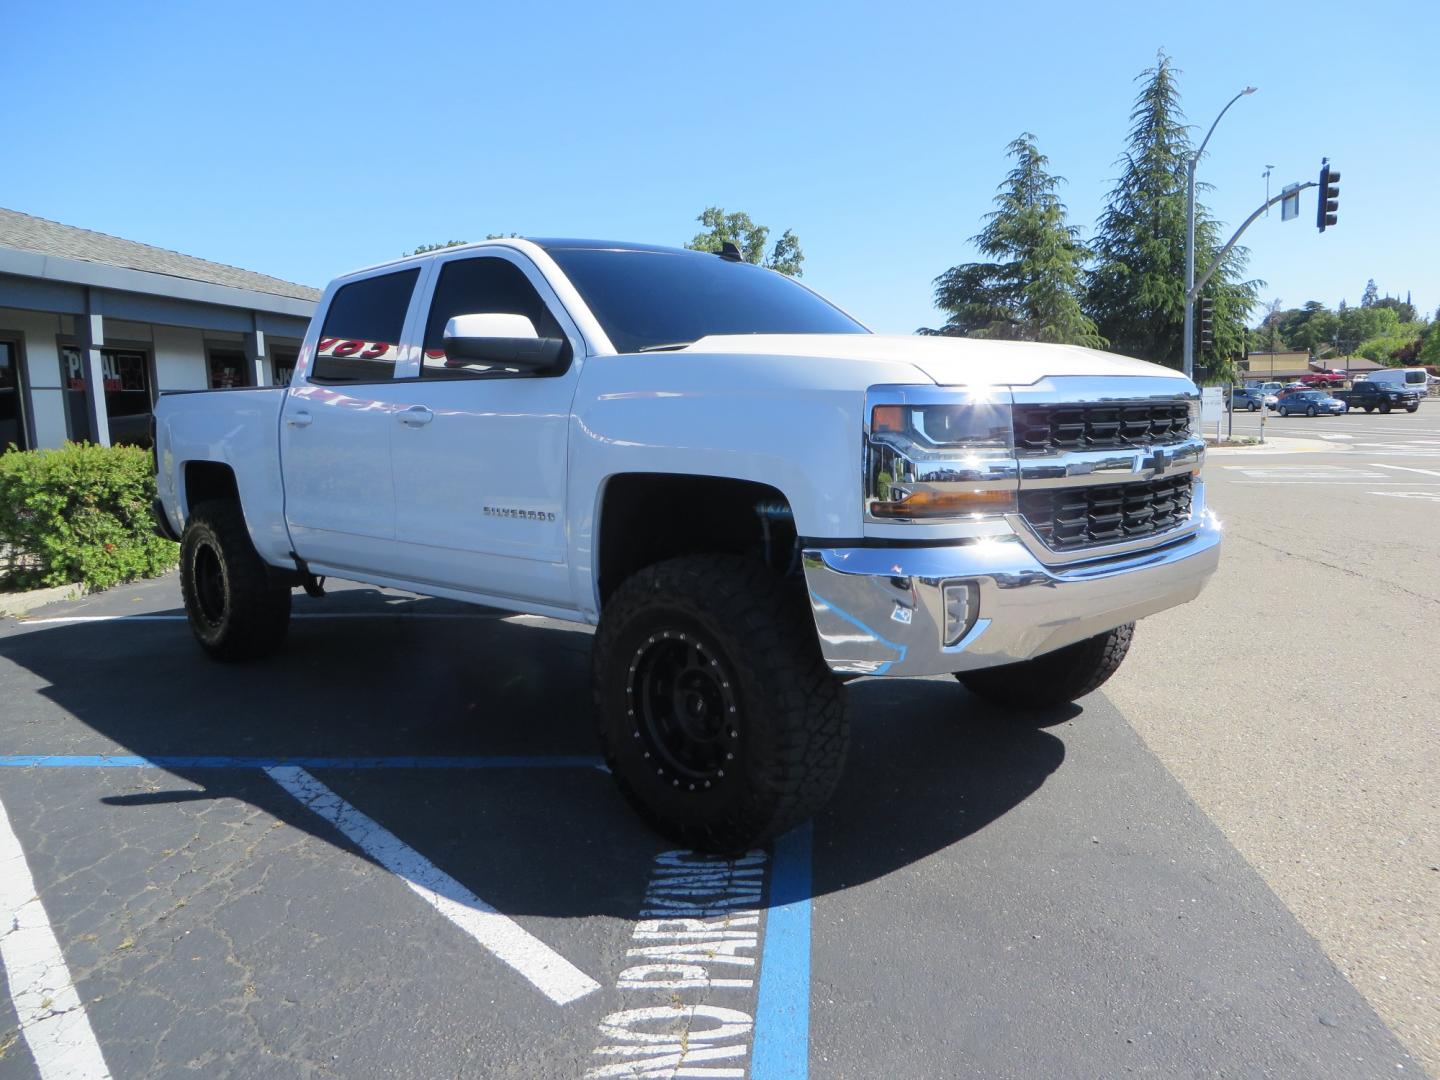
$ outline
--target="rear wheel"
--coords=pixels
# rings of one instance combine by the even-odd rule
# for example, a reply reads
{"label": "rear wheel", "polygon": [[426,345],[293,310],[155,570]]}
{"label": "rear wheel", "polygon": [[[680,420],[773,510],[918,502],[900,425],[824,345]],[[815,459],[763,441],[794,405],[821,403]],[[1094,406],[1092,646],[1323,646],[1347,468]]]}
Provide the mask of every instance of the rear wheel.
{"label": "rear wheel", "polygon": [[848,743],[848,715],[842,687],[822,658],[803,596],[762,563],[731,556],[692,556],[644,568],[622,584],[606,606],[595,636],[592,665],[597,727],[604,756],[625,797],[656,830],[692,848],[725,853],[746,849],[808,818],[827,801],[840,776]]}
{"label": "rear wheel", "polygon": [[254,659],[274,651],[286,636],[291,610],[291,588],[273,581],[267,567],[253,548],[239,503],[231,501],[211,501],[196,505],[182,537],[180,566],[182,593],[191,629],[203,649],[214,658],[226,661]]}
{"label": "rear wheel", "polygon": [[1318,416],[1318,410],[1316,406],[1312,405],[1306,408],[1306,415],[1311,418]]}
{"label": "rear wheel", "polygon": [[1288,418],[1289,414],[1289,411],[1287,407],[1282,406],[1279,410],[1280,416]]}
{"label": "rear wheel", "polygon": [[1107,632],[1025,662],[955,674],[957,679],[973,693],[997,705],[1021,709],[1041,709],[1071,702],[1096,690],[1115,673],[1129,650],[1135,624],[1130,623]]}

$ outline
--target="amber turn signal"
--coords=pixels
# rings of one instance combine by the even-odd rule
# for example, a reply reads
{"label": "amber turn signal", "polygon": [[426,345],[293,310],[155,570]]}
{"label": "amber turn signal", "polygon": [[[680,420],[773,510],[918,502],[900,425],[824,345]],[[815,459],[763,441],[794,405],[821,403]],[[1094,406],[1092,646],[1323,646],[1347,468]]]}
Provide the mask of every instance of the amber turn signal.
{"label": "amber turn signal", "polygon": [[897,502],[875,502],[870,510],[876,518],[906,518],[953,517],[971,513],[981,513],[991,515],[1016,512],[1016,496],[1014,490],[974,490],[976,491],[916,492]]}

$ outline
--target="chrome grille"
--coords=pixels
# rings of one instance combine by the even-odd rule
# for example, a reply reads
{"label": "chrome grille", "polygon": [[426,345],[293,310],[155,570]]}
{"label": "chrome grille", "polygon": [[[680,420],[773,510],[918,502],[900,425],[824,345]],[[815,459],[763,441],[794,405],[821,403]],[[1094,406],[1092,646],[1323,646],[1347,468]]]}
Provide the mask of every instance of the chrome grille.
{"label": "chrome grille", "polygon": [[1161,533],[1186,522],[1190,514],[1194,475],[1188,472],[1171,477],[1127,483],[1020,490],[1019,512],[1039,537],[1054,551],[1067,551],[1135,540]]}
{"label": "chrome grille", "polygon": [[1044,404],[1017,404],[1012,412],[1016,451],[1021,456],[1068,451],[1115,449],[1150,446],[1182,440],[1190,434],[1190,412],[1185,398],[1153,401]]}

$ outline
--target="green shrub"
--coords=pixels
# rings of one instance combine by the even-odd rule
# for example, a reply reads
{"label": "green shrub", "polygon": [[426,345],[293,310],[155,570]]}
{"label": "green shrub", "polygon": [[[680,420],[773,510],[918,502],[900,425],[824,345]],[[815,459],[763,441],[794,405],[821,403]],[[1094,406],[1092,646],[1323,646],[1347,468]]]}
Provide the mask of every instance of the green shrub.
{"label": "green shrub", "polygon": [[157,576],[178,562],[178,545],[154,534],[149,505],[155,493],[153,463],[148,452],[135,447],[67,443],[63,448],[0,454],[0,575],[5,575],[8,588],[24,588],[82,582],[92,588],[104,588],[140,577]]}

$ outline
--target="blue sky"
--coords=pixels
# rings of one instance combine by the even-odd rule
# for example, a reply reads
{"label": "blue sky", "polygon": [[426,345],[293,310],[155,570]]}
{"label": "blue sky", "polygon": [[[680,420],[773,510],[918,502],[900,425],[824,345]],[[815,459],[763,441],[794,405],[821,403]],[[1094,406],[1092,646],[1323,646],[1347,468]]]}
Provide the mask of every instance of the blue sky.
{"label": "blue sky", "polygon": [[801,237],[807,280],[877,329],[904,333],[941,320],[930,303],[933,277],[975,254],[969,244],[1006,170],[1005,143],[1029,129],[1061,176],[1072,219],[1088,236],[1117,171],[1138,75],[1163,47],[1179,66],[1186,114],[1201,127],[1246,83],[1260,87],[1226,114],[1200,170],[1212,211],[1233,227],[1265,198],[1264,166],[1275,164],[1274,185],[1315,178],[1323,154],[1342,171],[1340,225],[1320,236],[1308,192],[1298,221],[1262,220],[1245,236],[1264,298],[1358,302],[1367,277],[1432,313],[1440,300],[1440,76],[1440,5],[1430,0],[1369,4],[949,4],[316,3],[259,1],[246,4],[57,4],[12,6],[4,17],[5,63],[0,69],[0,205],[316,285],[349,268],[386,259],[425,242],[512,232],[684,243],[702,207],[720,205]]}

